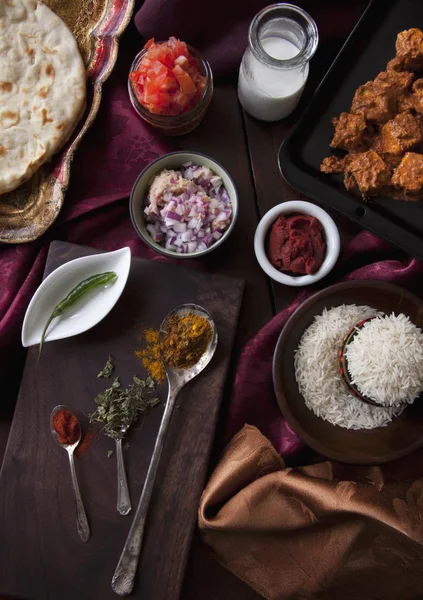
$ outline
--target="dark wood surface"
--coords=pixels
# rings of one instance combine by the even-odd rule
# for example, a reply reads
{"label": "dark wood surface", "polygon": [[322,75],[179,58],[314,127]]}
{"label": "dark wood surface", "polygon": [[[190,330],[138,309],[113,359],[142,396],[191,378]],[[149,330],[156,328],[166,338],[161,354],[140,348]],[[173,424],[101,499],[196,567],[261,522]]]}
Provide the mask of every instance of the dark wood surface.
{"label": "dark wood surface", "polygon": [[[116,364],[114,376],[119,374],[122,384],[129,385],[134,374],[142,374],[141,364],[134,353],[144,328],[158,327],[166,314],[179,304],[193,302],[205,307],[214,318],[219,337],[216,353],[207,370],[181,391],[163,451],[148,519],[133,597],[160,600],[177,600],[182,583],[200,496],[204,485],[208,461],[238,318],[244,283],[235,279],[133,258],[129,278],[122,296],[112,311],[98,326],[79,336],[46,344],[40,360],[36,346],[29,350],[8,444],[0,477],[0,530],[9,543],[0,545],[0,591],[30,600],[116,598],[109,585],[131,523],[131,516],[120,516],[116,509],[116,459],[107,457],[107,451],[114,448],[114,443],[97,428],[92,448],[76,460],[81,489],[92,532],[90,542],[82,545],[76,533],[75,512],[67,455],[54,441],[50,433],[49,416],[54,406],[64,404],[76,413],[86,427],[87,415],[94,410],[94,396],[112,382],[96,377],[111,352]],[[133,506],[139,499],[165,404],[167,389],[165,384],[156,389],[161,401],[128,435],[129,448],[125,456]],[[52,242],[46,268],[46,275],[65,262],[93,252],[89,249],[62,242]]]}
{"label": "dark wood surface", "polygon": [[[254,256],[252,240],[260,216],[277,203],[299,197],[298,193],[285,183],[279,173],[277,165],[277,151],[281,142],[298,119],[325,71],[335,57],[345,39],[345,27],[342,35],[328,42],[321,41],[317,52],[311,64],[309,80],[299,108],[290,118],[279,123],[268,124],[259,122],[245,115],[239,105],[236,92],[236,78],[216,82],[215,95],[206,118],[197,130],[174,141],[180,148],[205,152],[222,163],[232,175],[238,188],[240,203],[239,220],[231,237],[224,246],[204,260],[204,266],[210,273],[220,273],[247,280],[231,363],[215,438],[213,451],[209,466],[210,473],[221,451],[221,432],[229,401],[235,365],[242,347],[276,312],[286,307],[297,293],[294,289],[272,283],[261,271]],[[220,565],[202,541],[199,532],[195,530],[180,600],[260,600],[260,596]],[[1,414],[0,427],[0,455],[9,431],[12,409]],[[344,243],[359,229],[336,216]],[[122,51],[128,48],[129,60],[137,49],[130,40],[131,26],[121,42]],[[355,0],[350,5],[356,5],[357,18],[365,4],[366,0]],[[338,268],[331,279],[336,280],[340,273]],[[127,73],[128,64],[123,66],[122,72]],[[155,600],[154,594],[144,600]],[[194,514],[198,506],[193,506],[192,510]],[[328,283],[322,282],[322,288]]]}

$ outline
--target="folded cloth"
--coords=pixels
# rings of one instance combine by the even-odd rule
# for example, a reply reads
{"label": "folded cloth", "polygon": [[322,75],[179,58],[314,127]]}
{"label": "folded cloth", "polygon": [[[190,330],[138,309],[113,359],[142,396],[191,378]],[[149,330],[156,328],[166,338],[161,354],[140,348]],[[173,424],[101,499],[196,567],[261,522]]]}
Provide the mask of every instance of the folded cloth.
{"label": "folded cloth", "polygon": [[402,460],[389,467],[353,467],[334,462],[326,462],[298,468],[286,468],[284,462],[269,441],[254,427],[246,425],[229,443],[202,496],[199,512],[199,526],[205,541],[222,564],[268,600],[362,600],[415,600],[423,598],[423,451],[413,456],[413,461]]}

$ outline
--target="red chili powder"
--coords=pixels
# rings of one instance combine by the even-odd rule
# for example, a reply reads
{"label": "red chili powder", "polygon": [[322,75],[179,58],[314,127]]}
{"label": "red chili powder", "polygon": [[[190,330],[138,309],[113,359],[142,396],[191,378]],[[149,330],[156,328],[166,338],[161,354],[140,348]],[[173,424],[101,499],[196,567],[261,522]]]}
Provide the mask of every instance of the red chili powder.
{"label": "red chili powder", "polygon": [[[61,409],[53,416],[53,426],[58,436],[59,443],[72,445],[78,440],[80,433],[80,425],[75,415],[66,409]],[[75,451],[75,456],[79,456],[87,450],[91,444],[93,436],[92,430],[88,430],[87,432],[82,434],[81,440]]]}
{"label": "red chili powder", "polygon": [[83,435],[80,443],[78,446],[75,451],[75,456],[79,456],[85,452],[90,446],[92,442],[93,436],[93,431],[89,430],[84,434]]}
{"label": "red chili powder", "polygon": [[64,408],[56,412],[53,418],[53,426],[58,436],[58,442],[61,444],[66,444],[70,445],[76,443],[80,435],[80,427],[77,418],[68,410]]}

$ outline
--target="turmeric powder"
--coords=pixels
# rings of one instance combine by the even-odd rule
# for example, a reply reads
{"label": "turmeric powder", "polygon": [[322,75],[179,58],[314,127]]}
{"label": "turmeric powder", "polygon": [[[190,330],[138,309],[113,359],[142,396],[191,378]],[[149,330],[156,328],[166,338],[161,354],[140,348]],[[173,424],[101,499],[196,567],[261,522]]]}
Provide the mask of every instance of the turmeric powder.
{"label": "turmeric powder", "polygon": [[151,377],[159,384],[165,380],[166,376],[162,356],[170,366],[177,368],[189,368],[198,362],[206,350],[214,332],[207,318],[191,313],[181,316],[173,315],[166,321],[166,334],[161,343],[159,330],[149,329],[144,331],[146,346],[143,350],[136,350],[135,354],[141,361]]}
{"label": "turmeric powder", "polygon": [[144,334],[146,345],[144,349],[135,351],[135,355],[140,358],[145,368],[151,377],[159,384],[163,382],[166,378],[166,374],[161,356],[159,337],[159,331],[152,329],[146,329]]}
{"label": "turmeric powder", "polygon": [[167,334],[164,338],[162,344],[162,350],[164,358],[170,366],[178,368],[188,368],[196,364],[205,352],[213,334],[212,328],[207,318],[191,313],[181,316],[173,315],[166,321],[166,330]]}

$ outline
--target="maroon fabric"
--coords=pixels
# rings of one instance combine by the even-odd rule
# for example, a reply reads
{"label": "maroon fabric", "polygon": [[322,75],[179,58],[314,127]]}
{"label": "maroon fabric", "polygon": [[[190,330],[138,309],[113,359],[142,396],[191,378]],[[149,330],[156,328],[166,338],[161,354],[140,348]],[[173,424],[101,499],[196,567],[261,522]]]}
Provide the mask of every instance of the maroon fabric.
{"label": "maroon fabric", "polygon": [[[24,313],[30,299],[41,279],[50,240],[57,239],[82,244],[105,250],[112,250],[125,245],[130,245],[133,255],[160,261],[166,260],[146,247],[135,234],[129,219],[127,197],[137,175],[148,162],[164,153],[178,148],[177,141],[160,137],[145,125],[132,110],[127,93],[127,75],[131,61],[142,43],[135,29],[132,25],[133,30],[126,33],[121,43],[118,63],[112,76],[105,86],[99,116],[78,150],[72,168],[71,185],[66,197],[64,207],[57,221],[41,239],[31,243],[15,246],[0,246],[0,387],[2,391],[0,414],[5,404],[12,404],[15,390],[12,382],[18,383],[24,355],[20,342],[20,333]],[[215,0],[209,3],[199,3],[192,0],[146,0],[136,16],[136,23],[141,33],[147,37],[155,35],[159,39],[174,33],[203,50],[212,63],[216,75],[236,70],[242,53],[246,45],[248,23],[255,12],[268,3],[262,0]],[[358,18],[365,4],[365,0],[357,0],[342,6],[335,1],[322,3],[315,0],[301,3],[317,20],[321,37],[344,37]],[[239,392],[237,387],[235,406],[239,411]]]}
{"label": "maroon fabric", "polygon": [[[273,390],[272,375],[272,362],[274,349],[283,325],[295,310],[312,292],[303,290],[290,306],[278,314],[252,339],[244,349],[238,365],[232,398],[224,438],[228,442],[246,423],[257,427],[272,443],[282,456],[288,457],[302,448],[303,444],[282,416]],[[341,279],[368,279],[388,281],[404,287],[411,287],[413,291],[422,292],[419,280],[423,274],[423,263],[413,259],[375,261],[351,272]],[[371,257],[378,253],[386,252],[389,248],[386,243],[367,232],[362,232],[353,239],[344,252],[342,261],[346,262],[352,258],[357,262],[361,258]]]}
{"label": "maroon fabric", "polygon": [[[248,43],[248,27],[255,14],[263,8],[271,4],[271,0],[215,0],[211,2],[193,2],[193,0],[146,0],[135,18],[135,24],[142,35],[146,38],[154,37],[158,40],[163,40],[173,35],[191,44],[205,55],[210,63],[215,75],[225,74],[238,69],[241,58]],[[293,3],[307,10],[315,20],[319,30],[320,39],[324,40],[331,37],[343,38],[348,35],[367,3],[367,0],[357,0],[342,4],[337,0],[304,0]]]}

